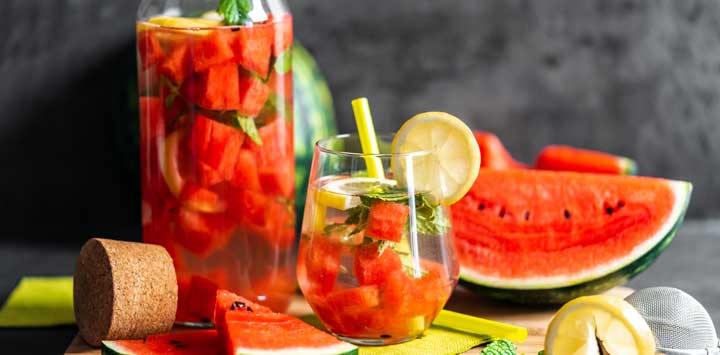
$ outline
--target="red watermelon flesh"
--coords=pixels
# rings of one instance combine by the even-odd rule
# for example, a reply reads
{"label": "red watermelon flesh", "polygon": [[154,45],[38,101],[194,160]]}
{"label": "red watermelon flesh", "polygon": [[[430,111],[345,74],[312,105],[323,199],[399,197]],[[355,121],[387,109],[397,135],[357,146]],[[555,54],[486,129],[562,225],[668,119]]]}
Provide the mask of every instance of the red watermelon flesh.
{"label": "red watermelon flesh", "polygon": [[365,235],[376,239],[380,239],[395,242],[399,242],[405,229],[410,208],[406,205],[392,202],[382,201],[378,201],[373,203],[370,209]]}
{"label": "red watermelon flesh", "polygon": [[[223,178],[223,180],[231,180],[235,172],[235,166],[242,145],[246,135],[240,130],[230,126],[223,124],[201,115],[196,115],[195,121],[192,132],[192,141],[193,151],[198,160],[203,163],[209,168],[218,173],[217,176]],[[203,181],[203,186],[209,186],[218,182],[216,178],[205,178],[209,181]]]}
{"label": "red watermelon flesh", "polygon": [[245,69],[258,75],[263,78],[267,78],[269,70],[271,51],[273,31],[271,27],[267,25],[255,25],[251,27],[241,27],[235,34],[233,40],[233,48],[236,62]]}
{"label": "red watermelon flesh", "polygon": [[137,33],[137,45],[141,69],[142,67],[143,69],[158,63],[163,58],[163,51],[159,41],[153,31],[142,31]]}
{"label": "red watermelon flesh", "polygon": [[142,142],[149,142],[160,135],[164,134],[164,107],[162,101],[157,97],[141,96],[139,100],[140,120],[140,138]]}
{"label": "red watermelon flesh", "polygon": [[523,170],[481,170],[470,192],[459,202],[452,206],[453,224],[462,277],[493,287],[557,287],[575,283],[613,271],[642,256],[669,233],[681,217],[689,197],[690,185],[686,183],[653,178]]}
{"label": "red watermelon flesh", "polygon": [[217,295],[216,312],[216,324],[220,341],[227,355],[242,354],[253,354],[257,352],[279,354],[295,354],[299,353],[318,354],[343,354],[356,353],[357,348],[349,344],[339,341],[332,336],[298,319],[288,315],[273,312],[267,308],[259,305],[226,291],[219,291]]}
{"label": "red watermelon flesh", "polygon": [[208,330],[188,331],[169,334],[152,335],[143,340],[125,340],[103,341],[102,346],[102,354],[109,354],[155,355],[160,354],[187,355],[208,355],[217,354],[219,345],[216,329]]}
{"label": "red watermelon flesh", "polygon": [[159,72],[169,78],[173,83],[178,84],[182,83],[192,72],[192,65],[190,59],[190,49],[187,43],[183,41],[176,44],[168,51],[168,53],[160,65],[158,69]]}
{"label": "red watermelon flesh", "polygon": [[185,81],[180,90],[181,93],[185,98],[206,109],[213,110],[235,110],[240,107],[239,82],[238,67],[233,63],[226,63],[213,66],[209,68],[204,72],[193,76]]}
{"label": "red watermelon flesh", "polygon": [[552,145],[544,148],[538,156],[535,164],[535,168],[543,170],[553,170],[587,172],[611,174],[634,175],[636,171],[636,163],[631,159],[602,152],[561,145]]}
{"label": "red watermelon flesh", "polygon": [[275,15],[270,18],[274,25],[274,39],[272,51],[274,56],[278,56],[291,46],[293,39],[293,34],[292,17],[288,14],[282,14],[280,15]]}
{"label": "red watermelon flesh", "polygon": [[271,91],[270,87],[257,77],[249,74],[244,74],[239,76],[239,80],[237,84],[239,92],[237,108],[239,114],[249,116],[256,116],[263,107]]}
{"label": "red watermelon flesh", "polygon": [[397,271],[402,271],[402,265],[399,256],[394,252],[392,248],[385,248],[381,255],[378,251],[378,247],[379,243],[370,243],[358,247],[355,253],[353,267],[353,272],[360,285],[373,285],[384,284]]}
{"label": "red watermelon flesh", "polygon": [[510,169],[525,168],[524,164],[517,162],[511,155],[497,136],[489,132],[475,131],[473,133],[481,151],[481,167],[493,169]]}
{"label": "red watermelon flesh", "polygon": [[[220,65],[224,63],[228,63],[234,56],[234,52],[230,44],[231,36],[225,31],[217,30],[203,36],[189,37],[192,42],[191,46],[192,66],[194,71],[199,73],[205,71],[214,66]],[[232,66],[236,68],[236,65],[231,63]]]}

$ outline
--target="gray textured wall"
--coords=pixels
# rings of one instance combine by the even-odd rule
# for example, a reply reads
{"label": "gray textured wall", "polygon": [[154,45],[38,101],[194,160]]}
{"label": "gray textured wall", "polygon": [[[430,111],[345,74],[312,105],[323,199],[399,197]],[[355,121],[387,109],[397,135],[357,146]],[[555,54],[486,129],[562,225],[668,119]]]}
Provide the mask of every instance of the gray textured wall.
{"label": "gray textured wall", "polygon": [[[315,55],[331,84],[342,131],[353,130],[349,100],[360,95],[369,96],[378,129],[393,130],[411,114],[432,109],[453,112],[475,127],[496,132],[516,156],[527,162],[547,143],[564,143],[627,155],[637,159],[643,174],[685,179],[696,183],[691,217],[720,216],[720,125],[718,95],[720,88],[720,3],[714,0],[663,0],[625,1],[603,0],[444,0],[292,0],[297,35]],[[118,128],[111,121],[116,103],[110,93],[124,87],[127,75],[133,75],[133,20],[138,1],[88,0],[2,0],[0,6],[4,20],[0,25],[0,172],[0,216],[4,229],[24,240],[33,236],[59,241],[57,231],[83,239],[88,233],[139,233],[139,204],[137,178],[128,174],[121,154],[112,140]]]}
{"label": "gray textured wall", "polygon": [[315,54],[328,75],[335,96],[341,130],[352,130],[350,99],[366,94],[370,99],[378,128],[395,130],[403,120],[418,112],[437,109],[455,113],[475,128],[496,132],[522,161],[530,162],[545,144],[563,143],[626,155],[637,159],[641,174],[691,180],[695,185],[691,216],[720,216],[720,1],[703,1],[523,0],[439,1],[428,0],[358,1],[316,0],[293,2],[297,23],[297,34]]}

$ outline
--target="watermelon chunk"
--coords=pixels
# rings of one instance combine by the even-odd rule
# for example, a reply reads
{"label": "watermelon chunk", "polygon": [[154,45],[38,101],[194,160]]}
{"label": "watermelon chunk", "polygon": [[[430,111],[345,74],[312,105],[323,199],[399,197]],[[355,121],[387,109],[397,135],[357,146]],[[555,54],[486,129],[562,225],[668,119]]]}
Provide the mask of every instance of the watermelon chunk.
{"label": "watermelon chunk", "polygon": [[191,138],[195,155],[200,162],[204,163],[206,167],[215,171],[218,175],[214,175],[207,172],[202,175],[205,181],[200,182],[205,186],[209,186],[217,183],[219,179],[228,180],[232,179],[235,174],[235,167],[245,136],[245,134],[240,130],[218,122],[201,115],[196,115]]}
{"label": "watermelon chunk", "polygon": [[140,136],[141,142],[148,142],[163,134],[165,129],[164,124],[164,107],[162,101],[157,97],[141,96],[139,100],[140,120]]}
{"label": "watermelon chunk", "polygon": [[340,270],[340,260],[341,248],[338,244],[323,236],[316,236],[311,240],[305,263],[307,276],[311,281],[316,290],[320,294],[326,294],[333,290],[338,275]]}
{"label": "watermelon chunk", "polygon": [[401,240],[407,221],[409,213],[409,206],[392,202],[382,201],[378,201],[373,203],[370,209],[365,235],[377,239],[386,240],[394,242],[398,242]]}
{"label": "watermelon chunk", "polygon": [[224,63],[236,67],[236,65],[229,63],[234,56],[234,52],[230,44],[230,38],[227,32],[217,30],[203,36],[191,37],[191,58],[193,70],[198,73],[203,72],[214,66],[220,65]]}
{"label": "watermelon chunk", "polygon": [[256,304],[226,291],[220,291],[217,296],[216,315],[216,321],[220,342],[224,347],[225,353],[229,355],[242,354],[329,354],[357,354],[358,349],[354,346],[336,339],[332,336],[311,326],[296,318],[283,314],[275,313],[264,307]]}
{"label": "watermelon chunk", "polygon": [[394,272],[402,270],[402,264],[398,255],[389,247],[384,249],[380,255],[378,252],[378,247],[379,243],[370,243],[358,247],[354,257],[353,272],[360,285],[374,285],[385,284],[388,278],[394,277]]}
{"label": "watermelon chunk", "polygon": [[217,213],[222,212],[226,209],[226,204],[219,194],[211,190],[191,184],[186,184],[181,193],[180,198],[184,206],[189,208],[194,211],[209,213]]}
{"label": "watermelon chunk", "polygon": [[287,198],[291,198],[295,191],[295,179],[294,172],[295,164],[294,159],[289,159],[287,156],[279,158],[275,167],[273,168],[265,167],[260,170],[259,175],[260,182],[263,187],[265,192],[281,196]]}
{"label": "watermelon chunk", "polygon": [[336,310],[336,312],[349,313],[354,313],[359,311],[363,311],[379,306],[379,290],[377,286],[373,285],[371,286],[363,286],[346,289],[338,290],[331,293],[326,297],[327,306]]}
{"label": "watermelon chunk", "polygon": [[690,197],[691,187],[690,183],[653,178],[582,173],[523,170],[481,170],[473,187],[461,201],[451,207],[456,247],[461,267],[461,281],[491,296],[517,302],[536,303],[562,303],[579,296],[603,291],[625,281],[647,268],[672,239],[681,222]]}
{"label": "watermelon chunk", "polygon": [[234,170],[230,183],[235,187],[254,191],[259,191],[261,185],[257,170],[257,164],[254,156],[248,149],[241,149],[236,159]]}
{"label": "watermelon chunk", "polygon": [[190,50],[188,44],[185,42],[180,42],[171,48],[166,56],[159,66],[158,71],[176,84],[181,84],[186,78],[192,74],[192,65],[190,55]]}
{"label": "watermelon chunk", "polygon": [[[215,298],[217,291],[221,286],[214,280],[198,275],[192,275],[190,280],[186,303],[187,309],[191,316],[197,317],[205,322],[211,322],[213,319],[215,308]],[[222,278],[227,278],[223,275],[212,275],[215,276],[223,276]]]}
{"label": "watermelon chunk", "polygon": [[103,341],[101,350],[103,355],[152,355],[161,354],[184,355],[201,355],[216,354],[219,346],[217,334],[216,330],[212,329],[210,330],[187,331],[168,334],[152,335],[143,340],[123,340]]}
{"label": "watermelon chunk", "polygon": [[209,68],[203,73],[197,74],[185,81],[180,90],[181,93],[185,98],[206,109],[213,110],[235,110],[240,107],[239,84],[239,78],[237,66],[233,63],[226,63],[213,66]]}
{"label": "watermelon chunk", "polygon": [[630,175],[634,175],[637,170],[637,164],[631,159],[602,152],[561,145],[552,145],[544,148],[537,158],[535,168],[543,170],[555,170],[613,174]]}
{"label": "watermelon chunk", "polygon": [[237,84],[238,90],[233,92],[239,92],[237,109],[240,114],[248,116],[256,116],[260,111],[266,102],[271,91],[269,86],[260,79],[250,74],[245,74],[240,76]]}
{"label": "watermelon chunk", "polygon": [[229,241],[233,227],[229,220],[226,218],[224,213],[214,213],[212,214],[199,212],[185,207],[180,207],[177,216],[177,224],[179,228],[176,233],[175,239],[177,243],[199,257],[207,257],[213,252],[226,246]]}
{"label": "watermelon chunk", "polygon": [[164,54],[159,41],[153,31],[140,31],[137,35],[137,46],[140,63],[140,67],[144,69],[156,64],[161,60]]}
{"label": "watermelon chunk", "polygon": [[258,75],[262,78],[267,78],[270,64],[271,48],[273,36],[273,29],[266,25],[256,25],[251,27],[242,27],[236,32],[233,44],[233,48],[236,62],[245,69]]}

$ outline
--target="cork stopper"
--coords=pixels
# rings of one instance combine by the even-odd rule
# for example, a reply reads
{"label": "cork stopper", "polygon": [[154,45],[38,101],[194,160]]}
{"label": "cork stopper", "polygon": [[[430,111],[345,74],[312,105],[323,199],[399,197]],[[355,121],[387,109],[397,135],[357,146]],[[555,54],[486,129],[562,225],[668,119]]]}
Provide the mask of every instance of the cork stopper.
{"label": "cork stopper", "polygon": [[152,334],[170,332],[175,318],[178,292],[176,277],[171,257],[163,247],[157,245],[92,238],[82,247],[77,263],[74,278],[74,309],[80,335],[89,345],[100,346],[102,340],[131,339],[141,339]]}

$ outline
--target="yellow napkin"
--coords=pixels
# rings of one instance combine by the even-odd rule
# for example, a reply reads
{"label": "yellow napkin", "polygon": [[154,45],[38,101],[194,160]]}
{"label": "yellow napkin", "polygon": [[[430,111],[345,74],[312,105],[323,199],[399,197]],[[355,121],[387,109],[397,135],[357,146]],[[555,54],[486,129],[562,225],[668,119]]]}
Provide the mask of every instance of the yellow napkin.
{"label": "yellow napkin", "polygon": [[75,324],[73,308],[73,280],[71,276],[66,277],[24,277],[12,293],[0,311],[0,327],[38,327]]}
{"label": "yellow napkin", "polygon": [[[462,353],[472,348],[493,341],[492,337],[485,335],[479,335],[467,333],[433,325],[420,337],[411,341],[395,345],[381,346],[360,346],[360,355],[453,355]],[[320,329],[325,330],[318,318],[314,315],[301,316],[302,320]]]}

